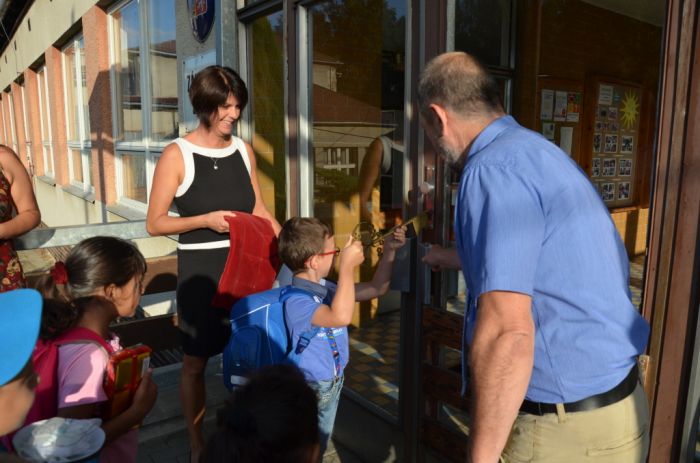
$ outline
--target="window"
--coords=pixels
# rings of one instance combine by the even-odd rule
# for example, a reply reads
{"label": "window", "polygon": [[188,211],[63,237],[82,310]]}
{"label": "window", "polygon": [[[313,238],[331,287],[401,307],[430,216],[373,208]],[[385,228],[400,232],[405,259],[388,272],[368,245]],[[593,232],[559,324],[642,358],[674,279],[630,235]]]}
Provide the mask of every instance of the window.
{"label": "window", "polygon": [[511,19],[513,6],[511,0],[457,0],[455,5],[454,28],[454,48],[474,55],[484,64],[492,68],[497,67],[510,68],[512,64],[511,40],[513,23]]}
{"label": "window", "polygon": [[14,109],[14,98],[12,93],[8,93],[7,110],[9,115],[10,127],[10,138],[12,150],[16,153],[18,153],[18,144],[17,140],[15,120]]}
{"label": "window", "polygon": [[152,173],[158,157],[168,142],[178,136],[179,129],[178,112],[177,62],[175,43],[175,0],[152,0],[139,2],[135,0],[123,3],[112,12],[111,34],[112,42],[115,125],[116,149],[119,161],[117,190],[120,202],[144,209],[150,188]]}
{"label": "window", "polygon": [[24,129],[25,149],[25,154],[30,166],[31,174],[34,175],[34,169],[31,145],[32,145],[31,138],[31,132],[29,124],[29,119],[27,115],[27,104],[25,88],[24,83],[20,87],[21,92],[22,106],[22,113]]}
{"label": "window", "polygon": [[[304,110],[309,122],[308,145],[301,148],[308,161],[311,205],[314,216],[332,225],[337,245],[343,245],[358,223],[371,224],[376,231],[387,230],[403,217],[406,194],[406,172],[409,161],[404,152],[404,87],[406,63],[406,0],[390,0],[379,2],[348,2],[330,0],[315,3],[307,10],[304,28],[308,35],[307,62],[301,64],[301,79],[309,78],[303,89],[308,95]],[[362,303],[356,308],[350,338],[351,361],[346,370],[346,388],[394,417],[398,416],[401,299],[399,291],[393,290],[382,298]],[[380,257],[377,247],[367,247],[365,261],[359,269],[361,281],[369,281]],[[393,268],[397,281],[405,279],[408,266],[397,262]],[[390,336],[392,345],[377,342]]]}
{"label": "window", "polygon": [[90,136],[88,98],[86,80],[84,46],[84,40],[81,35],[70,42],[63,52],[64,87],[66,106],[66,121],[69,174],[71,184],[86,191],[90,191],[91,142]]}
{"label": "window", "polygon": [[262,195],[267,207],[281,224],[286,219],[286,190],[285,169],[286,159],[285,153],[284,80],[283,27],[283,13],[279,11],[255,19],[247,27],[247,56],[249,60],[248,79],[250,100],[251,144],[255,153],[258,166],[258,178]]}
{"label": "window", "polygon": [[40,122],[42,149],[44,175],[50,177],[54,177],[54,162],[52,144],[50,116],[50,103],[48,97],[47,74],[46,67],[42,67],[37,74],[37,81],[39,100]]}
{"label": "window", "polygon": [[4,110],[4,104],[5,100],[4,95],[0,95],[0,113],[2,113],[3,127],[3,144],[8,145],[9,141],[8,142],[7,123],[7,115]]}

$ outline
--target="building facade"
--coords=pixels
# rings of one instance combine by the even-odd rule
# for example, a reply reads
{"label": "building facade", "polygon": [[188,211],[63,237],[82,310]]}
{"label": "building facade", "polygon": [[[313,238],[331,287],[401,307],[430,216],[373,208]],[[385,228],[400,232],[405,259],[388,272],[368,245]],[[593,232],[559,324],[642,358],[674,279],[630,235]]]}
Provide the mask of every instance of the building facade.
{"label": "building facade", "polygon": [[[346,396],[371,424],[364,430],[338,428],[339,439],[369,442],[378,428],[387,431],[386,445],[368,445],[372,462],[396,457],[408,461],[434,453],[450,455],[453,442],[464,442],[463,400],[456,394],[459,335],[444,332],[463,315],[464,281],[457,272],[432,275],[418,264],[423,242],[451,243],[451,204],[458,177],[440,162],[421,131],[415,107],[415,87],[422,64],[441,51],[464,50],[477,55],[499,79],[504,107],[522,124],[557,143],[579,164],[608,206],[634,265],[630,289],[636,304],[654,326],[646,386],[655,411],[653,462],[662,454],[679,458],[685,449],[697,403],[694,370],[688,361],[696,352],[697,290],[697,276],[697,154],[689,148],[699,139],[686,129],[697,113],[698,4],[693,0],[122,0],[34,0],[23,9],[0,56],[0,142],[14,149],[32,175],[43,218],[48,227],[144,218],[155,165],[165,145],[197,126],[187,96],[188,83],[196,71],[212,63],[234,67],[248,84],[251,98],[236,130],[255,149],[264,201],[280,222],[293,215],[316,216],[332,224],[339,243],[359,227],[370,234],[429,210],[433,219],[401,258],[389,296],[357,308],[352,335],[352,357]],[[374,248],[358,276],[367,278],[380,255]],[[153,254],[171,252],[176,244],[167,237],[154,244]],[[683,328],[682,342],[674,349],[669,332]],[[661,407],[676,410],[671,417],[658,412]]]}

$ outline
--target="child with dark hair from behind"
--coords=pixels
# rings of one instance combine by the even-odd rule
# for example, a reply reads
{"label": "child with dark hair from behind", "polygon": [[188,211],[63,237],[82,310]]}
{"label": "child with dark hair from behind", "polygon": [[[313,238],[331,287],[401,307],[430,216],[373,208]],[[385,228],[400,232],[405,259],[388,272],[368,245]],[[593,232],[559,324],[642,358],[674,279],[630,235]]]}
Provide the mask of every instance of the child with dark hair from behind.
{"label": "child with dark hair from behind", "polygon": [[[139,250],[130,242],[114,237],[99,236],[84,240],[72,248],[65,263],[57,262],[50,275],[39,282],[38,288],[45,298],[40,337],[45,340],[54,339],[76,326],[90,330],[102,337],[115,352],[121,349],[118,338],[109,331],[110,324],[119,317],[129,317],[134,315],[142,293],[142,280],[146,270],[146,262]],[[82,419],[100,417],[108,398],[103,388],[105,372],[110,355],[104,347],[94,342],[77,342],[59,345],[56,383],[58,391],[58,417]],[[140,424],[152,407],[157,397],[157,389],[149,370],[144,375],[136,391],[132,404],[123,412],[101,423],[107,440],[100,454],[100,462],[130,463],[136,460],[138,436],[134,427]]]}
{"label": "child with dark hair from behind", "polygon": [[[352,321],[356,301],[367,301],[383,295],[388,291],[396,252],[405,242],[406,226],[398,227],[385,241],[383,254],[371,281],[354,284],[354,270],[365,260],[362,244],[350,237],[342,250],[336,247],[332,230],[328,225],[315,218],[297,218],[288,219],[279,235],[279,254],[283,262],[294,274],[292,285],[309,293],[290,296],[285,302],[285,319],[291,335],[292,348],[299,356],[298,364],[310,385],[317,391],[319,415],[320,453],[321,458],[332,434],[337,409],[344,380],[343,371],[349,359],[349,343],[347,327]],[[340,259],[337,285],[324,279],[330,274],[336,254]]]}
{"label": "child with dark hair from behind", "polygon": [[209,440],[200,463],[316,463],[319,458],[319,442],[316,393],[306,382],[304,376],[295,366],[278,364],[264,367],[256,371],[245,385],[235,390],[217,415],[217,429]]}

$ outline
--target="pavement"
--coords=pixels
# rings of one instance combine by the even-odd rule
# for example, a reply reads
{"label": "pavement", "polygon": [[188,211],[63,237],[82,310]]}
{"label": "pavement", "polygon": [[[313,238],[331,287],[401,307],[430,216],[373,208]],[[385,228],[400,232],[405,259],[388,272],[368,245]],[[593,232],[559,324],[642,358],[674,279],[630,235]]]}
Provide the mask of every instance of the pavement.
{"label": "pavement", "polygon": [[[179,394],[179,376],[181,363],[155,368],[153,378],[158,386],[158,398],[154,408],[144,422],[139,432],[139,447],[137,463],[189,463],[189,444],[184,422],[180,409]],[[228,395],[228,391],[224,388],[221,372],[221,356],[211,358],[207,368],[206,377],[207,400],[206,405],[207,410],[203,426],[205,437],[214,430],[216,410],[222,405]],[[348,449],[332,441],[323,457],[323,463],[361,463],[365,461]]]}

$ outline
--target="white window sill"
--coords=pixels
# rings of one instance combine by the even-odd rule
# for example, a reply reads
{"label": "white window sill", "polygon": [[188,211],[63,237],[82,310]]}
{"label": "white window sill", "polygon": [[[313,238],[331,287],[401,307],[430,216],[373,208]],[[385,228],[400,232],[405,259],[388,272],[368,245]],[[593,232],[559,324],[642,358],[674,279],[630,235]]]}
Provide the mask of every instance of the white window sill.
{"label": "white window sill", "polygon": [[86,191],[80,188],[73,185],[66,185],[61,188],[67,193],[73,195],[91,203],[95,204],[95,196],[94,192],[90,191]]}
{"label": "white window sill", "polygon": [[46,176],[47,175],[43,175],[39,176],[35,176],[37,177],[35,178],[43,182],[52,186],[54,186],[56,185],[56,181],[54,177]]}
{"label": "white window sill", "polygon": [[142,210],[122,204],[114,204],[106,207],[107,211],[127,220],[145,220],[147,214]]}

